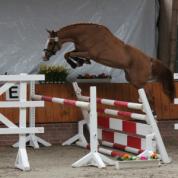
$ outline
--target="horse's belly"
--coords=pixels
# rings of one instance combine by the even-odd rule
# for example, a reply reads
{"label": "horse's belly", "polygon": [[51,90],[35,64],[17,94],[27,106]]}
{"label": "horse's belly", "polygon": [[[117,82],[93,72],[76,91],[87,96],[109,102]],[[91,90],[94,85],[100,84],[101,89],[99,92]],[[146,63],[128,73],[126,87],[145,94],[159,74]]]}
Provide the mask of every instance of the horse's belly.
{"label": "horse's belly", "polygon": [[94,59],[95,61],[102,64],[113,68],[117,68],[124,69],[128,67],[128,64],[123,61],[119,60],[120,59],[105,58],[98,58],[100,59],[96,58],[98,59]]}

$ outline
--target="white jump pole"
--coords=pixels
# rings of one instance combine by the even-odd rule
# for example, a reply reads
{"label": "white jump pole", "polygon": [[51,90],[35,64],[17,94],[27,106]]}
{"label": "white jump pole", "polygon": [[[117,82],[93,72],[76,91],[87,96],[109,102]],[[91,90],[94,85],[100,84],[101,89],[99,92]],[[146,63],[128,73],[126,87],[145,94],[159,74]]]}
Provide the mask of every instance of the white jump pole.
{"label": "white jump pole", "polygon": [[155,137],[158,149],[161,156],[161,159],[163,163],[170,163],[171,161],[171,159],[169,157],[163,141],[161,135],[159,131],[159,129],[153,115],[151,111],[150,105],[149,104],[145,93],[143,89],[139,89],[139,91],[138,89],[139,95],[143,103],[144,107],[145,113],[147,113],[147,118],[149,122],[149,123],[152,127],[154,133],[154,137]]}
{"label": "white jump pole", "polygon": [[[19,134],[19,147],[17,156],[15,164],[16,167],[23,170],[30,170],[30,167],[27,154],[25,141],[26,139],[26,135],[24,134]],[[21,81],[20,84],[19,88],[20,88],[19,98],[20,102],[26,102],[27,98],[26,96],[27,90],[27,83]],[[22,128],[26,128],[26,108],[20,108],[19,119],[19,127]]]}
{"label": "white jump pole", "polygon": [[96,103],[96,87],[91,87],[90,90],[90,99],[91,97],[90,104],[90,120],[89,118],[90,126],[90,152],[85,156],[76,162],[71,166],[76,167],[78,167],[90,165],[96,166],[99,168],[103,168],[107,166],[105,164],[111,165],[115,165],[115,162],[112,160],[111,160],[105,156],[99,153],[98,151],[97,126],[97,120]]}

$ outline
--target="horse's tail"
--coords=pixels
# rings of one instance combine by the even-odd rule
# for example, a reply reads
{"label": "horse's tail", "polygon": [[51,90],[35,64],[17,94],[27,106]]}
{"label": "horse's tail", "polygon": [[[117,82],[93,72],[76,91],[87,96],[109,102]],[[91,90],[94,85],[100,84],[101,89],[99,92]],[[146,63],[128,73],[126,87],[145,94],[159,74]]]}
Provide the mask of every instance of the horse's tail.
{"label": "horse's tail", "polygon": [[169,68],[160,61],[156,59],[153,59],[152,62],[152,73],[153,77],[157,79],[160,83],[161,82],[163,89],[164,93],[168,96],[171,102],[173,102],[173,100],[175,97],[175,88],[173,74]]}

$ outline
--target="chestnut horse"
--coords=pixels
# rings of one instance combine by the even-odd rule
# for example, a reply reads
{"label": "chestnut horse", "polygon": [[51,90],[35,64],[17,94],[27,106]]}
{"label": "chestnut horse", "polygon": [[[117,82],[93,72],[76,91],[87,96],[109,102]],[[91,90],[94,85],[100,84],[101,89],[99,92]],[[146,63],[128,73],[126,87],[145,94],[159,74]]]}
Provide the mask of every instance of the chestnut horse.
{"label": "chestnut horse", "polygon": [[122,41],[113,35],[109,29],[102,25],[87,23],[83,23],[79,24],[75,24],[67,26],[62,28],[57,31],[48,31],[49,35],[44,51],[43,60],[45,61],[49,60],[51,56],[57,54],[55,53],[61,49],[63,43],[68,42],[74,42],[75,50],[65,53],[64,57],[73,69],[74,68],[81,66],[85,63],[89,65],[91,60],[110,67],[115,68],[123,69],[125,72],[126,79],[133,85],[137,88],[141,88],[150,80],[156,80],[162,83],[164,93],[168,96],[171,101],[173,101],[175,94],[175,88],[174,84],[173,75],[169,68],[165,65],[159,60],[148,56],[142,52],[138,49],[130,45],[126,44]]}

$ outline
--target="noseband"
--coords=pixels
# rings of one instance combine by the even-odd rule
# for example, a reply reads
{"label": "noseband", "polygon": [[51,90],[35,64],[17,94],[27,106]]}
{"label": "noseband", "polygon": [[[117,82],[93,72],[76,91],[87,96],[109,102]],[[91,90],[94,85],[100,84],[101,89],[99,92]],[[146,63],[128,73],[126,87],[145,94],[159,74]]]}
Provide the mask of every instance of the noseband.
{"label": "noseband", "polygon": [[57,53],[52,50],[44,49],[42,50],[45,52],[47,52],[51,54],[51,55],[55,55]]}

